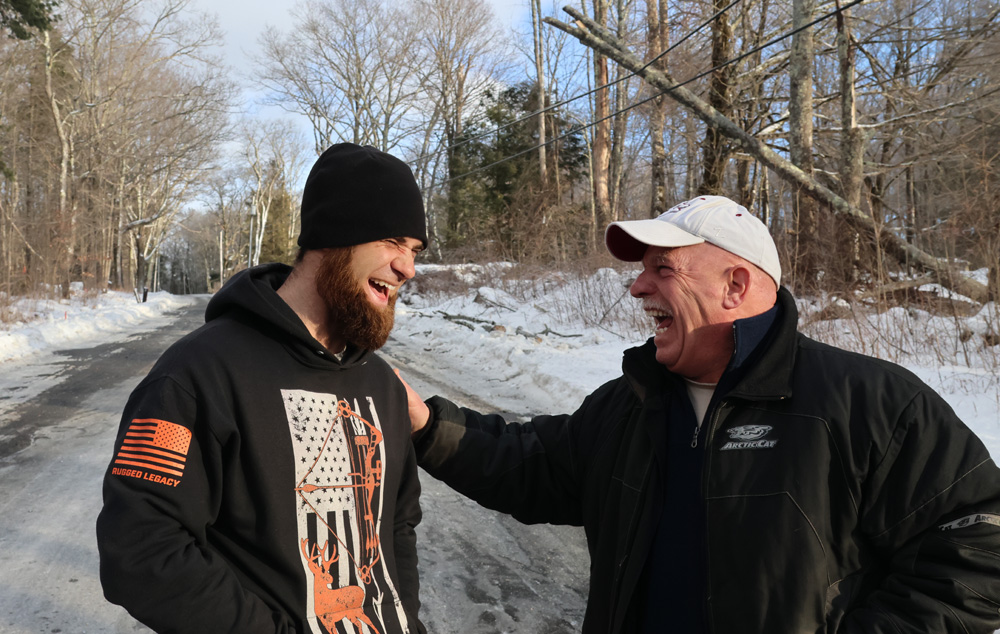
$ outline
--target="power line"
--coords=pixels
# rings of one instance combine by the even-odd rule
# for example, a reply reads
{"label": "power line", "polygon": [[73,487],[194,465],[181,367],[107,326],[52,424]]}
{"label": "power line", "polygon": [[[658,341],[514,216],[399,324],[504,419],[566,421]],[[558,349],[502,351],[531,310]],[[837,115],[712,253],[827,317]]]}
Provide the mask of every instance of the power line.
{"label": "power line", "polygon": [[540,148],[551,144],[646,103],[677,88],[683,87],[716,71],[740,61],[751,55],[790,37],[864,1],[854,0],[853,1],[785,34],[701,73],[667,90],[657,93],[599,119],[580,125],[557,137],[484,166],[479,167],[466,173],[431,184],[430,190],[490,168],[528,153],[536,151]]}
{"label": "power line", "polygon": [[417,163],[423,160],[457,148],[484,137],[498,133],[516,124],[593,94],[635,76],[672,51],[742,0],[733,0],[730,4],[716,13],[686,35],[677,42],[660,53],[647,62],[642,68],[617,79],[536,111],[527,114],[503,125],[468,138],[442,149],[415,158],[410,162]]}

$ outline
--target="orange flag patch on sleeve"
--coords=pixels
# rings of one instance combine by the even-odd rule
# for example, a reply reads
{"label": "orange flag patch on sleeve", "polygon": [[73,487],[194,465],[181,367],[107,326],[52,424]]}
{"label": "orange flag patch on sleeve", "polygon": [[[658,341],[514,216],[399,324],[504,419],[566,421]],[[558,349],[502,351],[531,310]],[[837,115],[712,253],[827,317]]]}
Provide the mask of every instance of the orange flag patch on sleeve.
{"label": "orange flag patch on sleeve", "polygon": [[[174,486],[179,485],[179,479],[183,474],[192,435],[190,430],[183,426],[166,421],[155,419],[133,419],[115,457],[114,463],[123,467],[113,468],[113,473],[150,480]],[[146,474],[135,473],[133,469],[128,469],[125,465],[174,476],[178,479],[169,478],[151,477]]]}

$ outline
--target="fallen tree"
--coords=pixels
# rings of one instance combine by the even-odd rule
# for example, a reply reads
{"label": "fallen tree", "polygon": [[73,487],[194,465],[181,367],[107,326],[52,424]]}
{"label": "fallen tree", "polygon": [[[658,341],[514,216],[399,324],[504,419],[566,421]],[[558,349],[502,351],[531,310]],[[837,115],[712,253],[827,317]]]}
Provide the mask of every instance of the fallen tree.
{"label": "fallen tree", "polygon": [[887,254],[901,262],[907,262],[929,274],[941,285],[980,304],[990,301],[988,287],[963,275],[950,264],[912,245],[883,225],[877,224],[874,219],[776,153],[759,140],[686,88],[678,84],[668,72],[647,64],[614,35],[572,7],[566,6],[563,10],[574,18],[574,25],[569,25],[553,18],[545,18],[546,23],[574,37],[586,46],[614,61],[643,79],[654,88],[668,95],[687,108],[707,125],[737,143],[741,149],[755,158],[785,181],[799,188],[835,214],[844,218],[857,232],[873,237]]}

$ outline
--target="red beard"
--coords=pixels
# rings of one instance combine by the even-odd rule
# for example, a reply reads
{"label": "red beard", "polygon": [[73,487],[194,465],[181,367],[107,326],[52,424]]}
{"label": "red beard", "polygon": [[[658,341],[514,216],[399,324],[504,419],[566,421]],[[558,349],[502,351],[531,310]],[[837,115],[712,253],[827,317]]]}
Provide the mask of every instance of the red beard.
{"label": "red beard", "polygon": [[376,351],[386,343],[394,323],[394,308],[397,296],[390,295],[387,307],[374,307],[367,296],[367,290],[354,279],[351,269],[352,248],[330,248],[324,255],[316,274],[316,289],[327,308],[327,328],[358,348]]}

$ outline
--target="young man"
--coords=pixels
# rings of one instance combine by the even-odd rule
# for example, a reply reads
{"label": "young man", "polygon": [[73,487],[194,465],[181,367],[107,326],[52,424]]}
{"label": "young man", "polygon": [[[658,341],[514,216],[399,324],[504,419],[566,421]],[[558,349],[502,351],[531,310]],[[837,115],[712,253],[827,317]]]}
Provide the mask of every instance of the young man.
{"label": "young man", "polygon": [[218,634],[371,632],[381,634],[420,632],[415,526],[420,521],[419,490],[404,389],[387,364],[372,352],[386,343],[399,287],[414,275],[414,258],[427,242],[422,198],[409,168],[398,159],[369,147],[339,143],[322,154],[312,169],[303,193],[299,256],[293,269],[279,264],[262,265],[235,275],[209,302],[205,325],[171,346],[132,394],[125,409],[113,457],[104,481],[104,506],[96,524],[105,596],[157,632]]}
{"label": "young man", "polygon": [[780,263],[768,229],[744,208],[723,197],[705,196],[676,206],[655,219],[612,223],[605,236],[610,252],[624,261],[642,261],[642,271],[630,289],[655,323],[655,335],[643,346],[625,351],[622,376],[597,389],[573,415],[538,417],[525,424],[507,424],[435,397],[424,404],[408,390],[418,461],[427,471],[478,502],[529,523],[546,522],[585,526],[591,557],[591,582],[583,632],[773,633],[810,632],[866,633],[993,632],[1000,624],[1000,472],[981,443],[938,395],[902,367],[814,342],[796,331],[797,313],[792,296],[780,285]]}

